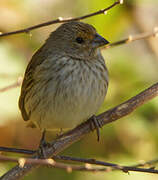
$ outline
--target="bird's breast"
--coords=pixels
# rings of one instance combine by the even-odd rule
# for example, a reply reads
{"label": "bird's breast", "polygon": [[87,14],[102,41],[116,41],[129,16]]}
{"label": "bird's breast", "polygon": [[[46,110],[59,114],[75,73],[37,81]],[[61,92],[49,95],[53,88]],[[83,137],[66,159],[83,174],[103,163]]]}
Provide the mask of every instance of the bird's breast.
{"label": "bird's breast", "polygon": [[[63,128],[72,128],[77,125],[86,120],[98,111],[99,108],[103,102],[107,91],[108,81],[108,76],[106,68],[103,59],[97,60],[97,59],[91,62],[87,61],[80,61],[67,58],[63,58],[57,61],[56,61],[47,68],[45,66],[41,66],[39,70],[41,71],[39,75],[41,77],[36,77],[36,87],[34,87],[34,91],[36,91],[36,98],[31,100],[35,105],[38,100],[38,104],[32,113],[32,118],[40,128],[50,129]],[[47,73],[44,72],[47,70]]]}

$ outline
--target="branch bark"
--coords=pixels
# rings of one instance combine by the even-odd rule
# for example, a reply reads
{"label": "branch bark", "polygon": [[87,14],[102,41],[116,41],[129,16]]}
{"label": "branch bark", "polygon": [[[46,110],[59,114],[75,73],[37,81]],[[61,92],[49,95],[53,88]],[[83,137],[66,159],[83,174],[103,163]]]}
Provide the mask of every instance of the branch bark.
{"label": "branch bark", "polygon": [[[111,109],[110,109],[103,113],[97,116],[97,120],[101,122],[99,123],[103,125],[102,126],[117,120],[129,114],[139,107],[140,106],[157,96],[158,96],[158,83],[156,83],[149,88],[121,104]],[[47,147],[44,149],[46,157],[47,158],[49,158],[56,155],[61,152],[72,144],[79,140],[87,134],[91,132],[90,120],[87,121],[78,126],[74,129],[65,133],[52,142],[52,143],[51,147]],[[0,180],[16,180],[20,179],[25,175],[29,173],[32,170],[39,167],[39,165],[35,164],[27,164],[22,168],[17,165],[1,177]],[[37,153],[36,155],[31,158],[40,158],[40,157]]]}
{"label": "branch bark", "polygon": [[[122,166],[118,164],[111,163],[100,161],[93,159],[88,159],[72,157],[64,156],[57,156],[53,157],[53,159],[41,159],[23,158],[16,158],[8,157],[0,155],[0,161],[3,162],[15,162],[19,164],[19,167],[23,168],[25,164],[36,164],[42,166],[47,166],[53,168],[57,168],[66,170],[68,172],[77,171],[81,171],[100,172],[108,172],[116,170],[118,170],[122,171],[126,173],[129,173],[129,171],[143,172],[148,173],[153,173],[158,174],[158,170],[153,167],[145,168],[139,168],[138,165],[140,164],[133,166]],[[54,161],[54,159],[61,160],[63,160],[75,162],[81,162],[85,164],[81,165],[77,165]],[[153,164],[158,162],[157,160],[153,160],[145,163],[148,164],[152,162]],[[104,166],[104,168],[100,167],[97,167],[100,166]],[[93,166],[94,165],[99,165],[97,166]]]}
{"label": "branch bark", "polygon": [[67,22],[72,21],[76,21],[80,20],[94,16],[101,14],[106,14],[107,11],[111,9],[115,6],[119,4],[122,4],[122,1],[119,0],[115,2],[110,6],[108,7],[97,11],[93,13],[88,14],[83,16],[81,16],[74,18],[64,18],[60,17],[57,19],[46,22],[32,26],[27,28],[14,31],[4,33],[0,33],[0,37],[8,36],[22,33],[28,33],[33,30],[36,29],[46,26],[54,24]]}
{"label": "branch bark", "polygon": [[103,47],[102,49],[105,49],[113,47],[124,44],[130,43],[137,40],[145,39],[153,37],[158,37],[158,28],[156,27],[155,27],[152,32],[148,32],[135,35],[129,35],[129,37],[122,40],[111,43],[110,44]]}

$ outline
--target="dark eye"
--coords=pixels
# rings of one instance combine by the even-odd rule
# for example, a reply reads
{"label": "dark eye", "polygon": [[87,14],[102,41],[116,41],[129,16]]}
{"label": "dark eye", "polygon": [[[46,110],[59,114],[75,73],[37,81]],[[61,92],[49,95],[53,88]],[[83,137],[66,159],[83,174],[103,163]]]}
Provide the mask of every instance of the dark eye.
{"label": "dark eye", "polygon": [[82,37],[77,37],[76,40],[76,42],[82,44],[84,41]]}

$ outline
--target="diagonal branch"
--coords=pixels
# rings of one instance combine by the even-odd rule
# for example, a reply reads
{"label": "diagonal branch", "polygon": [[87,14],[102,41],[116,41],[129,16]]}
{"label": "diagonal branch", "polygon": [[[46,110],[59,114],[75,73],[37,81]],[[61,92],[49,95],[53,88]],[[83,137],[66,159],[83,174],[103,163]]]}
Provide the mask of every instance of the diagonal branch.
{"label": "diagonal branch", "polygon": [[[110,123],[119,119],[131,113],[132,112],[140,106],[157,96],[158,96],[158,83],[156,83],[149,88],[121,104],[97,116],[98,121],[103,125]],[[44,150],[46,158],[49,158],[56,155],[61,152],[72,144],[79,140],[87,134],[91,132],[90,120],[89,122],[89,120],[74,128],[76,129],[71,130],[59,137],[55,140],[52,142],[52,146],[44,148]],[[0,180],[17,180],[21,178],[32,170],[39,167],[39,165],[35,164],[26,164],[22,169],[18,166],[16,166],[9,171],[0,178]],[[32,157],[33,158],[40,158],[38,154]]]}
{"label": "diagonal branch", "polygon": [[93,13],[92,13],[82,16],[74,18],[64,18],[60,17],[57,19],[46,22],[32,26],[27,28],[14,31],[10,32],[2,33],[0,33],[0,37],[2,37],[12,35],[23,33],[28,33],[32,30],[46,26],[58,23],[62,23],[71,21],[75,21],[84,19],[94,16],[101,14],[106,14],[107,11],[111,9],[115,6],[119,4],[120,4],[124,3],[120,0],[118,0],[108,7],[97,11]]}

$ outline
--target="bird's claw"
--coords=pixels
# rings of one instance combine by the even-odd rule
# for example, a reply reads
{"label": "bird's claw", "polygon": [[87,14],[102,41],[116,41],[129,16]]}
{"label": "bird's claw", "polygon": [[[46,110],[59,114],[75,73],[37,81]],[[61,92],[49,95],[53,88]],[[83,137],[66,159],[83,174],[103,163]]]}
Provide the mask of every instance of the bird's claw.
{"label": "bird's claw", "polygon": [[102,127],[101,123],[97,120],[97,119],[95,115],[93,115],[90,119],[90,124],[92,132],[95,128],[96,129],[97,135],[97,141],[101,140],[100,139],[100,129],[98,129]]}
{"label": "bird's claw", "polygon": [[44,130],[42,134],[42,136],[40,142],[39,147],[37,152],[40,158],[42,159],[46,159],[47,158],[46,156],[45,149],[44,151],[45,147],[50,147],[50,143],[49,143],[45,141],[45,137],[46,131]]}

